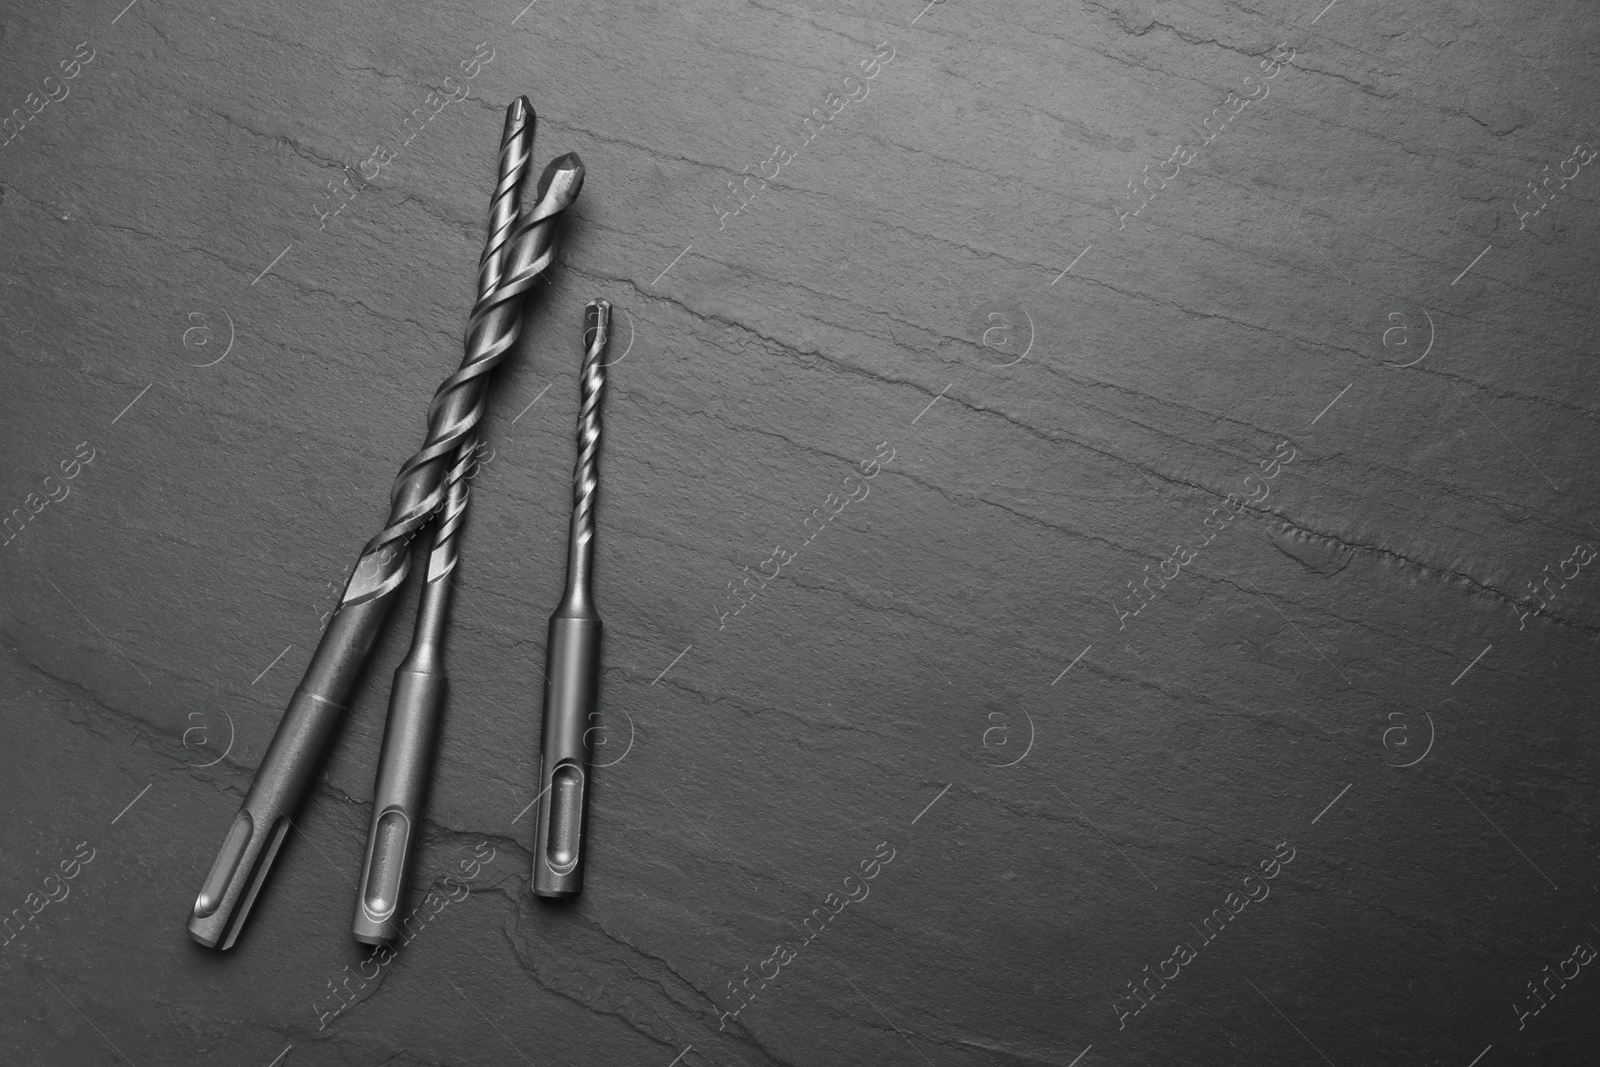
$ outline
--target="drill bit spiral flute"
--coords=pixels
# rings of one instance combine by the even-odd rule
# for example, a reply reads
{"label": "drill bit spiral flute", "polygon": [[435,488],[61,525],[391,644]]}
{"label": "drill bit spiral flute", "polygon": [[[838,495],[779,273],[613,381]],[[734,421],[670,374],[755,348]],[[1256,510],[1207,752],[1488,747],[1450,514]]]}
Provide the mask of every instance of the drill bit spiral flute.
{"label": "drill bit spiral flute", "polygon": [[[232,947],[281,847],[293,817],[309,791],[393,601],[409,570],[409,543],[445,503],[446,466],[459,459],[462,445],[473,446],[483,416],[487,376],[518,340],[522,298],[554,261],[556,226],[582,188],[584,170],[573,153],[555,159],[540,176],[531,209],[519,210],[514,191],[526,184],[534,118],[529,102],[521,97],[508,108],[499,161],[499,177],[492,203],[490,233],[480,268],[479,295],[470,317],[461,367],[441,384],[429,408],[427,434],[422,448],[402,465],[391,492],[391,512],[386,526],[364,547],[338,608],[327,627],[199,893],[187,927],[192,937],[204,945],[226,949]],[[453,553],[452,530],[446,537],[445,553]]]}

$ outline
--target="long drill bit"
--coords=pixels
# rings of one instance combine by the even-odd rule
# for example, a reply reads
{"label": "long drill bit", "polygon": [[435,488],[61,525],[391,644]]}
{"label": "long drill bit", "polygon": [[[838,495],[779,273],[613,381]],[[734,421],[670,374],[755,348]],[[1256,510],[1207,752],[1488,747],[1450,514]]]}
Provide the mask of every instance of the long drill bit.
{"label": "long drill bit", "polygon": [[593,603],[592,578],[595,504],[598,490],[598,457],[601,433],[600,405],[605,384],[603,357],[609,340],[610,304],[602,299],[586,306],[586,348],[580,376],[581,405],[577,423],[578,452],[574,475],[567,579],[564,597],[550,619],[543,718],[540,801],[533,866],[534,892],[541,897],[570,897],[581,893],[590,747],[588,739],[598,707],[599,663],[602,623]]}
{"label": "long drill bit", "polygon": [[[383,531],[365,546],[337,610],[327,626],[197,898],[187,927],[200,944],[225,949],[232,947],[282,845],[292,817],[307,794],[408,567],[408,543],[443,501],[444,463],[482,418],[485,377],[514,344],[520,327],[520,300],[554,261],[556,224],[581,190],[584,167],[574,154],[555,159],[540,177],[532,211],[517,213],[505,246],[501,284],[475,304],[469,323],[462,366],[441,385],[430,405],[425,445],[400,468],[391,497],[391,515]],[[524,97],[508,107],[495,201],[502,201],[502,190],[526,183],[533,111]],[[493,226],[489,241],[496,241],[504,229]]]}
{"label": "long drill bit", "polygon": [[[444,504],[435,521],[411,647],[394,674],[373,796],[373,807],[352,927],[353,937],[366,944],[387,944],[397,938],[414,860],[448,686],[443,654],[452,594],[451,578],[459,557],[459,535],[470,495],[469,483],[481,434],[476,425],[459,442],[444,487]],[[489,238],[480,261],[476,304],[493,293],[502,285],[507,247],[520,208],[520,183],[528,161],[526,152],[501,154],[500,175],[490,209]],[[481,410],[487,399],[486,391],[478,405]],[[530,149],[533,122],[528,123]]]}

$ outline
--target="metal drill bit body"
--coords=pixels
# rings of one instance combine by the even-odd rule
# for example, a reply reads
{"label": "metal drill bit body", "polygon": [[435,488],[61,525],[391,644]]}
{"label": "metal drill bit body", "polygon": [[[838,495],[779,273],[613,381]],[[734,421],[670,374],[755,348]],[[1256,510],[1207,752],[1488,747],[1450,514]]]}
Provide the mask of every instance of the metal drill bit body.
{"label": "metal drill bit body", "polygon": [[[448,686],[442,649],[452,600],[450,579],[459,557],[459,534],[469,498],[469,480],[480,438],[478,427],[487,393],[479,398],[472,428],[460,438],[443,489],[444,504],[436,516],[411,647],[394,674],[373,794],[373,809],[352,925],[352,935],[363,943],[384,944],[396,939],[413,865]],[[488,237],[480,261],[474,310],[501,285],[510,238],[519,213],[521,181],[526,172],[532,132],[530,120],[527,136],[505,137],[499,159],[499,176],[490,207]]]}
{"label": "metal drill bit body", "polygon": [[610,303],[598,300],[586,306],[586,349],[580,376],[581,405],[577,423],[578,454],[575,466],[567,580],[563,599],[549,620],[539,803],[533,866],[534,892],[541,897],[570,897],[581,893],[590,751],[588,738],[597,716],[601,622],[593,602],[592,578],[595,507],[598,489],[598,460],[601,432],[600,405],[605,383],[603,357],[609,338]]}
{"label": "metal drill bit body", "polygon": [[459,536],[471,494],[470,483],[480,441],[479,432],[473,431],[463,440],[457,453],[456,460],[446,478],[444,503],[436,520],[432,546],[428,554],[424,582],[430,587],[445,582],[457,566],[460,551]]}
{"label": "metal drill bit body", "polygon": [[[515,343],[520,323],[520,300],[554,260],[555,225],[582,189],[583,167],[574,154],[555,159],[540,177],[534,210],[521,212],[509,197],[527,180],[533,113],[525,98],[508,108],[488,241],[480,266],[480,293],[468,325],[463,363],[440,387],[430,405],[425,445],[402,466],[391,494],[391,514],[385,528],[365,546],[335,614],[329,622],[197,898],[188,926],[191,936],[204,945],[226,949],[233,945],[288,831],[291,818],[308,792],[408,567],[408,542],[442,504],[444,465],[483,417],[486,376]],[[490,291],[481,291],[485,274],[500,278]]]}
{"label": "metal drill bit body", "polygon": [[590,570],[594,532],[594,512],[598,488],[598,460],[601,432],[600,406],[605,384],[605,369],[601,361],[609,341],[610,303],[598,300],[586,306],[586,351],[580,374],[580,407],[577,424],[578,453],[574,468],[573,501],[574,508],[570,526],[568,596],[572,596],[576,586],[584,597],[591,595]]}

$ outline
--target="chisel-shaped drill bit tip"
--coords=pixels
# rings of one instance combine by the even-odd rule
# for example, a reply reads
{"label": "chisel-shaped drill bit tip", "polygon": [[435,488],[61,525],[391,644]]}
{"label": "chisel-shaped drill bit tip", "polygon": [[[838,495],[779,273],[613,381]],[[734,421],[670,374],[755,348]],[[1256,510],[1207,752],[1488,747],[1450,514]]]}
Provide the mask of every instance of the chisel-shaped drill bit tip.
{"label": "chisel-shaped drill bit tip", "polygon": [[581,190],[586,170],[577,154],[569,152],[552,160],[541,173],[533,197],[524,197],[524,211],[532,216],[535,220],[547,217],[565,209],[575,202]]}

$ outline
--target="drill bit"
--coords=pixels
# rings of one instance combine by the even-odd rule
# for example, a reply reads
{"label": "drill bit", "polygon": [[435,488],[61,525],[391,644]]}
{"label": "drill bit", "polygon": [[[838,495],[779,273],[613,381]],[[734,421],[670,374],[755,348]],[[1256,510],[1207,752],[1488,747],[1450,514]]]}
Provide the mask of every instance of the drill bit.
{"label": "drill bit", "polygon": [[[352,928],[353,937],[366,944],[386,944],[400,934],[398,921],[410,878],[448,684],[442,655],[451,599],[450,577],[459,558],[458,536],[470,493],[468,481],[479,440],[478,426],[487,397],[485,391],[479,398],[470,428],[459,441],[444,485],[444,505],[437,518],[410,650],[395,672],[374,788],[373,808]],[[530,113],[527,138],[503,138],[497,185],[490,206],[489,235],[480,262],[473,323],[481,304],[503,284],[507,246],[520,209],[520,185],[527,168],[534,124]],[[472,351],[472,328],[469,324],[467,347]]]}
{"label": "drill bit", "polygon": [[[452,597],[451,577],[459,558],[459,532],[465,514],[480,435],[476,424],[459,442],[444,487],[444,504],[436,519],[419,603],[412,645],[394,675],[373,796],[373,808],[352,928],[356,940],[373,945],[390,943],[400,935],[400,918],[411,876],[448,684],[442,653]],[[488,239],[480,262],[477,301],[496,291],[502,282],[506,250],[519,207],[519,181],[528,161],[525,151],[517,158],[501,153],[501,177],[491,204]],[[487,395],[480,399],[478,421]]]}
{"label": "drill bit", "polygon": [[409,542],[443,502],[444,463],[482,418],[486,376],[516,341],[520,325],[520,299],[554,261],[555,227],[582,187],[583,166],[574,154],[554,160],[540,177],[533,210],[525,211],[505,198],[526,182],[534,116],[527,99],[519,98],[507,110],[489,238],[479,276],[499,274],[500,282],[477,301],[470,317],[462,366],[443,382],[430,405],[425,446],[403,465],[394,483],[388,525],[364,547],[335,614],[330,620],[199,893],[188,924],[190,935],[203,945],[225,949],[232,947],[281,847],[293,815],[308,792],[399,587],[407,575]]}
{"label": "drill bit", "polygon": [[577,423],[578,454],[574,474],[567,581],[563,599],[550,619],[542,735],[541,788],[533,867],[534,892],[541,897],[571,897],[581,893],[583,879],[582,844],[586,814],[588,764],[591,754],[588,736],[597,715],[601,621],[593,603],[592,577],[595,504],[598,490],[598,457],[601,433],[600,406],[605,383],[603,357],[609,338],[610,304],[602,299],[586,306],[586,349],[580,376],[581,405]]}

